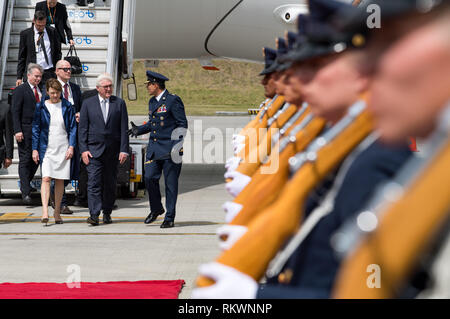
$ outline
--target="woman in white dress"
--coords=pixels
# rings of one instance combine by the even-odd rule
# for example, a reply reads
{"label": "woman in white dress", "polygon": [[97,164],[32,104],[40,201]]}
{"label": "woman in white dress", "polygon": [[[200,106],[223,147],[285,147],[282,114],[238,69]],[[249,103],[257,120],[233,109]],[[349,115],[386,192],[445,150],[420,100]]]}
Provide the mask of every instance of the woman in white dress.
{"label": "woman in white dress", "polygon": [[54,79],[49,79],[46,84],[46,88],[49,99],[44,98],[41,102],[37,104],[33,122],[32,136],[33,160],[41,165],[41,174],[42,178],[41,191],[41,196],[43,212],[41,222],[47,224],[49,220],[48,209],[51,179],[55,179],[55,205],[54,216],[56,224],[63,224],[60,214],[60,209],[64,186],[64,180],[70,180],[71,174],[71,160],[73,156],[76,140],[76,131],[75,110],[70,102],[61,97],[62,87],[58,80]]}

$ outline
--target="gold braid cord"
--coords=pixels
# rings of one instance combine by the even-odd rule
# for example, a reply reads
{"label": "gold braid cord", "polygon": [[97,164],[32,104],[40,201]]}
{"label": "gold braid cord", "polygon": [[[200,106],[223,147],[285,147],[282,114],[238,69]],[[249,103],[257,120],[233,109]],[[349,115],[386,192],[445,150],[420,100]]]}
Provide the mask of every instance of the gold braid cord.
{"label": "gold braid cord", "polygon": [[[418,261],[442,226],[449,219],[450,205],[450,141],[436,157],[405,193],[403,197],[388,207],[381,215],[378,228],[363,240],[356,249],[346,260],[342,265],[335,284],[334,293],[334,298],[396,298],[396,293],[408,279]],[[371,273],[367,271],[368,265],[380,265],[381,277],[380,288],[369,288],[368,279]]]}

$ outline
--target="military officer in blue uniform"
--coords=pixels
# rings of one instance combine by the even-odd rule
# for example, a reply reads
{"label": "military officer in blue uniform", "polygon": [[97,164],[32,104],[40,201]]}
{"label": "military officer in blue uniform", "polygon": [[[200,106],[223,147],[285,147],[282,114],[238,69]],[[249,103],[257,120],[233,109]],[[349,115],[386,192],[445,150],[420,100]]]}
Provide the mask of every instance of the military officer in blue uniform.
{"label": "military officer in blue uniform", "polygon": [[185,113],[184,105],[180,97],[169,93],[165,87],[165,82],[170,80],[163,75],[152,71],[147,71],[147,91],[153,96],[149,101],[149,120],[145,125],[137,126],[131,121],[132,128],[128,131],[131,136],[135,136],[150,133],[145,165],[145,183],[149,198],[150,208],[150,213],[145,220],[145,224],[153,223],[157,217],[165,212],[161,200],[161,194],[159,184],[159,180],[163,172],[164,174],[166,199],[166,213],[164,221],[161,225],[161,228],[169,228],[174,227],[174,222],[176,211],[176,204],[178,192],[178,181],[182,166],[181,157],[183,152],[182,147],[183,138],[187,132],[188,124]]}

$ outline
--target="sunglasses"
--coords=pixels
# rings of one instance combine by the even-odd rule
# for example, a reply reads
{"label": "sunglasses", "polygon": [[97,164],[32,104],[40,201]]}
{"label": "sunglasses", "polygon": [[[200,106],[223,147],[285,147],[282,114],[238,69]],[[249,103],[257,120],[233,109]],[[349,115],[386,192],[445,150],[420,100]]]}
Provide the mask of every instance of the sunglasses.
{"label": "sunglasses", "polygon": [[70,71],[71,73],[71,68],[58,68],[59,70],[63,70],[65,72],[69,72]]}

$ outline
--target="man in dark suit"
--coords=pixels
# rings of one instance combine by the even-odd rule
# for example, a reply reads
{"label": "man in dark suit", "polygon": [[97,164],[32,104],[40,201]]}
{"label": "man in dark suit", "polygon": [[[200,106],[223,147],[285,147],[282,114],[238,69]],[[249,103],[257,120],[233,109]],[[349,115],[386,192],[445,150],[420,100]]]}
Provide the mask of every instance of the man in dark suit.
{"label": "man in dark suit", "polygon": [[46,21],[47,17],[43,11],[38,11],[34,13],[33,26],[30,28],[26,29],[20,33],[20,39],[17,72],[17,77],[16,86],[18,86],[27,79],[24,77],[26,68],[29,63],[35,63],[40,65],[44,70],[41,83],[41,87],[43,87],[48,79],[52,78],[56,78],[55,71],[56,64],[62,57],[60,41],[55,29],[52,27],[46,26]]}
{"label": "man in dark suit", "polygon": [[[80,157],[80,167],[78,177],[78,188],[76,198],[74,204],[74,206],[84,207],[88,207],[88,191],[87,189],[88,175],[86,166]],[[83,101],[91,97],[99,95],[96,89],[91,90],[83,91],[81,100]],[[79,123],[79,113],[77,113],[78,119]],[[80,155],[81,157],[81,152]]]}
{"label": "man in dark suit", "polygon": [[[57,78],[61,85],[63,90],[62,93],[63,97],[67,100],[73,105],[76,116],[77,123],[79,123],[79,118],[82,102],[82,96],[80,87],[77,84],[70,82],[71,76],[71,65],[68,61],[64,60],[59,60],[56,64],[56,71],[55,71]],[[73,157],[74,158],[71,163],[73,175],[71,176],[72,180],[77,180],[80,168],[79,158],[80,158],[79,148],[77,143]],[[68,204],[65,191],[61,203],[61,213],[64,214],[73,214],[73,213],[68,206]],[[53,208],[54,206],[54,185],[52,183],[50,201]],[[70,181],[65,181],[65,185],[66,187]]]}
{"label": "man in dark suit", "polygon": [[30,183],[34,176],[38,166],[32,159],[32,125],[36,104],[41,100],[43,92],[39,88],[39,83],[41,82],[43,71],[42,67],[37,64],[31,63],[28,65],[27,78],[27,82],[22,84],[15,89],[13,94],[11,111],[12,113],[14,132],[18,144],[19,158],[19,165],[20,187],[24,203],[28,205],[32,203],[30,195],[32,189]]}
{"label": "man in dark suit", "polygon": [[46,13],[47,17],[47,25],[52,26],[56,29],[59,39],[60,43],[67,44],[65,33],[71,46],[75,44],[73,40],[72,31],[68,18],[67,10],[66,5],[58,2],[58,0],[47,0],[36,3],[35,11],[42,11]]}
{"label": "man in dark suit", "polygon": [[9,104],[0,104],[0,168],[8,168],[12,163],[14,146],[13,141],[14,135],[12,118]]}
{"label": "man in dark suit", "polygon": [[165,88],[165,82],[169,79],[157,72],[147,71],[147,89],[152,97],[149,102],[149,121],[144,125],[137,127],[131,121],[132,127],[128,134],[136,136],[151,132],[147,150],[145,172],[145,182],[149,198],[151,212],[145,220],[146,225],[152,222],[160,215],[164,213],[164,209],[161,202],[161,196],[159,182],[162,173],[164,173],[166,197],[166,207],[167,211],[164,221],[161,225],[161,228],[167,228],[174,227],[174,222],[176,211],[176,204],[178,192],[178,180],[181,170],[182,141],[188,126],[183,103],[180,97],[169,93]]}
{"label": "man in dark suit", "polygon": [[103,223],[108,224],[112,223],[111,214],[115,199],[118,163],[122,164],[127,160],[129,149],[129,140],[127,132],[128,126],[128,116],[125,101],[113,95],[113,79],[107,74],[103,74],[98,77],[96,87],[99,94],[83,101],[80,115],[79,132],[79,146],[83,161],[87,167],[88,177],[88,203],[91,216],[86,221],[92,225],[99,225],[99,214],[103,209]]}

